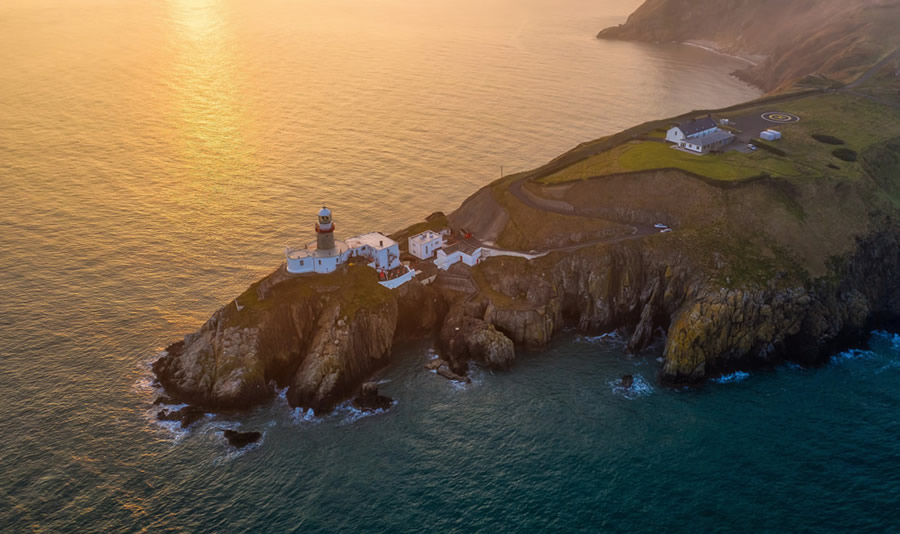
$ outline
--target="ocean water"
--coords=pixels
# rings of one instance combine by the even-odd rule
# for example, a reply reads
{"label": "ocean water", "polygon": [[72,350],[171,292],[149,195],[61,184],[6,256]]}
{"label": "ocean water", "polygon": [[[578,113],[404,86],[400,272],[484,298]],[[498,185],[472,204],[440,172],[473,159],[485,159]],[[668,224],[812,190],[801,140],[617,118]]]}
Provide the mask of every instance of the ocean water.
{"label": "ocean water", "polygon": [[[659,351],[628,357],[615,337],[562,336],[547,352],[523,354],[513,373],[476,372],[473,386],[455,386],[421,367],[433,353],[428,342],[397,347],[394,364],[378,378],[396,402],[387,412],[365,416],[346,407],[321,419],[290,409],[282,399],[249,413],[209,416],[186,432],[154,421],[149,365],[164,345],[197,328],[216,308],[278,264],[284,244],[309,239],[313,215],[321,202],[334,207],[339,233],[398,229],[436,210],[449,210],[500,173],[535,167],[576,144],[640,122],[701,107],[730,105],[759,95],[727,75],[741,63],[690,47],[599,42],[592,37],[603,26],[622,22],[639,0],[430,0],[262,0],[251,2],[204,0],[8,0],[0,7],[0,419],[0,532],[185,531],[634,531],[664,528],[673,531],[885,531],[898,526],[898,338],[890,333],[874,333],[871,350],[849,351],[821,370],[791,368],[727,377],[700,390],[674,391],[658,386]],[[261,430],[263,441],[239,453],[228,448],[218,431],[227,428]],[[615,385],[623,373],[636,376],[631,391]]]}

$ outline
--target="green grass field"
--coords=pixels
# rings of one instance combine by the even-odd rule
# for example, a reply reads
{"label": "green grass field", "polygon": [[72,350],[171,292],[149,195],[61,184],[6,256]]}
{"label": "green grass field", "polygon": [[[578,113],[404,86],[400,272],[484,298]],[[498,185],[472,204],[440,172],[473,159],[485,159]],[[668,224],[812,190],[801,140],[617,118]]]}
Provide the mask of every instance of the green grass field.
{"label": "green grass field", "polygon": [[585,179],[615,173],[650,170],[664,168],[677,168],[709,178],[721,180],[739,180],[767,173],[774,176],[795,176],[800,173],[789,159],[760,151],[750,154],[731,151],[721,154],[696,155],[673,149],[667,144],[648,141],[625,143],[607,152],[594,156],[540,180],[543,184],[553,184]]}
{"label": "green grass field", "polygon": [[[538,180],[541,184],[557,184],[617,173],[669,168],[677,168],[712,179],[728,181],[740,180],[763,174],[789,178],[814,178],[822,176],[838,176],[854,179],[862,172],[860,164],[840,161],[831,154],[834,147],[816,141],[811,136],[818,133],[836,136],[847,142],[847,147],[861,153],[867,148],[888,139],[900,136],[900,109],[885,106],[851,94],[828,94],[807,97],[774,105],[769,105],[723,114],[727,118],[768,111],[785,111],[801,116],[801,122],[777,127],[784,134],[783,139],[772,144],[788,153],[784,157],[760,150],[748,154],[732,151],[721,154],[695,155],[672,149],[666,144],[650,141],[632,141],[621,144]],[[646,134],[659,138],[661,130],[656,129]],[[829,164],[840,168],[830,168]]]}

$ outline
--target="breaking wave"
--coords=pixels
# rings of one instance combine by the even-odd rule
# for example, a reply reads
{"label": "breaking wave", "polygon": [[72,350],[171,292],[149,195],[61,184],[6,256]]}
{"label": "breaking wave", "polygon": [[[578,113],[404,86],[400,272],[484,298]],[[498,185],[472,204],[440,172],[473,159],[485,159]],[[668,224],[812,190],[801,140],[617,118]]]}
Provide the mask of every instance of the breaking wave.
{"label": "breaking wave", "polygon": [[339,425],[346,425],[351,424],[363,418],[384,414],[399,403],[397,400],[393,399],[390,407],[386,410],[380,408],[372,411],[361,410],[353,407],[350,401],[343,403],[336,408],[333,415],[341,418]]}
{"label": "breaking wave", "polygon": [[895,350],[900,351],[900,334],[898,334],[881,330],[876,331],[872,332],[873,336],[881,339],[891,344],[891,347]]}
{"label": "breaking wave", "polygon": [[627,388],[623,386],[620,378],[607,382],[611,387],[613,394],[621,396],[629,400],[633,400],[650,395],[654,392],[654,389],[646,379],[639,375],[633,375],[633,382],[631,386]]}
{"label": "breaking wave", "polygon": [[721,376],[712,380],[712,382],[720,384],[736,383],[747,379],[751,374],[746,372],[741,371],[737,371],[732,373]]}
{"label": "breaking wave", "polygon": [[576,341],[581,343],[596,344],[619,344],[624,343],[622,336],[616,331],[602,334],[595,336],[586,336],[580,335],[576,337]]}
{"label": "breaking wave", "polygon": [[851,361],[860,360],[868,360],[877,356],[875,353],[869,350],[861,349],[851,349],[835,355],[831,358],[831,363],[838,365]]}

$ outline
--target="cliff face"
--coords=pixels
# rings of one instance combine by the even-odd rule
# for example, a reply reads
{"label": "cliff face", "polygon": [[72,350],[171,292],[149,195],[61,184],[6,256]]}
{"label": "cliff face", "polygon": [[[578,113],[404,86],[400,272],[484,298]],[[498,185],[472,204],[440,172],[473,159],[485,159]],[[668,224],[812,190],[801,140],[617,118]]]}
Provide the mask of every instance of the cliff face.
{"label": "cliff face", "polygon": [[[649,248],[633,243],[584,250],[531,263],[511,258],[498,258],[479,267],[485,286],[470,306],[451,309],[454,324],[469,322],[468,330],[496,329],[519,346],[539,347],[548,343],[552,335],[567,326],[590,334],[624,327],[630,332],[629,347],[637,352],[665,333],[665,364],[661,374],[665,382],[688,383],[735,369],[772,364],[788,359],[805,363],[822,362],[835,348],[863,340],[867,324],[876,317],[900,317],[900,281],[895,273],[900,271],[900,225],[886,220],[882,229],[857,242],[855,249],[828,276],[800,283],[753,285],[738,289],[725,289],[697,268],[691,259],[673,250]],[[471,358],[471,349],[465,347],[445,357]],[[444,347],[452,353],[454,345]]]}
{"label": "cliff face", "polygon": [[723,52],[753,59],[758,65],[735,73],[744,79],[768,91],[785,88],[804,77],[814,73],[845,82],[862,72],[882,55],[900,45],[900,39],[894,29],[900,24],[900,4],[895,0],[713,0],[648,0],[622,25],[605,29],[598,34],[598,38],[658,42],[702,42]]}
{"label": "cliff face", "polygon": [[365,267],[352,267],[349,272],[319,277],[290,277],[280,269],[219,310],[195,333],[168,347],[165,355],[155,362],[153,369],[162,385],[177,399],[213,410],[245,408],[272,398],[275,386],[288,387],[287,398],[291,405],[326,412],[351,395],[368,376],[388,363],[394,338],[424,335],[438,325],[444,312],[443,304],[434,291],[412,282],[401,292],[393,293],[377,284],[371,270]]}

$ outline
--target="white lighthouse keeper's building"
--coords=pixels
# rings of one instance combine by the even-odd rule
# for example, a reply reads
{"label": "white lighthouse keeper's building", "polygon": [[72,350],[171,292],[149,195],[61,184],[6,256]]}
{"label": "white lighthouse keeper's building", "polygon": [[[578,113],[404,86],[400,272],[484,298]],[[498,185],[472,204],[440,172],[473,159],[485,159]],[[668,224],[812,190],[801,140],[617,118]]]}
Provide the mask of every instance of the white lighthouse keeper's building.
{"label": "white lighthouse keeper's building", "polygon": [[408,238],[408,248],[410,253],[421,260],[426,260],[430,258],[435,254],[437,250],[443,247],[443,235],[430,230]]}
{"label": "white lighthouse keeper's building", "polygon": [[351,256],[363,256],[368,257],[372,260],[369,265],[379,271],[388,271],[400,267],[400,253],[398,243],[378,232],[374,232],[348,238],[346,243],[349,247]]}

